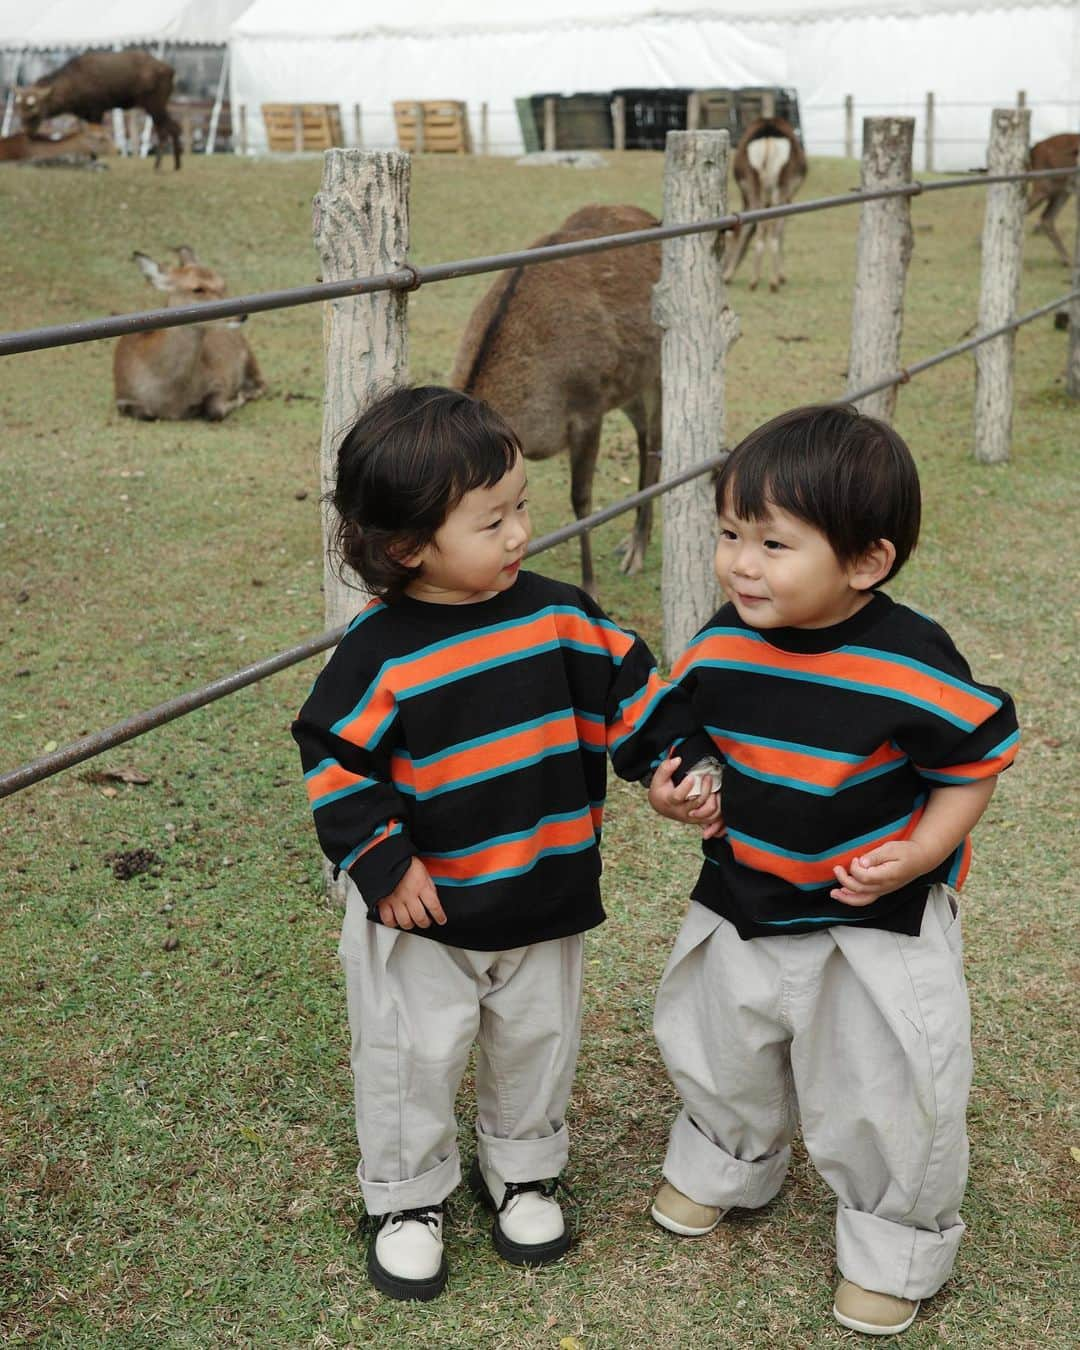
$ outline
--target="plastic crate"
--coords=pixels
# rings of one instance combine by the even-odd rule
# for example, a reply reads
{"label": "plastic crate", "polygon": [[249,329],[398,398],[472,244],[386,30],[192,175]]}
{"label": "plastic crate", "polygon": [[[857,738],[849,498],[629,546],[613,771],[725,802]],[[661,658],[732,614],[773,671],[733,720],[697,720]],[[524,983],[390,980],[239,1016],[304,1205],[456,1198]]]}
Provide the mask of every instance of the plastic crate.
{"label": "plastic crate", "polygon": [[637,89],[620,88],[612,91],[611,98],[622,97],[625,101],[626,149],[663,150],[666,144],[666,135],[669,130],[685,130],[687,126],[687,108],[690,89],[683,88]]}

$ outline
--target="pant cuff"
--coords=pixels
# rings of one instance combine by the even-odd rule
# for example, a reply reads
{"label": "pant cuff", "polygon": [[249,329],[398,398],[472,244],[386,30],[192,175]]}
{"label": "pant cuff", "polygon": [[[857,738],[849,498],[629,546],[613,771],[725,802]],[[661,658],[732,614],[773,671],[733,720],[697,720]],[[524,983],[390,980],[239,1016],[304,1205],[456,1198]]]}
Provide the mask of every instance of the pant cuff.
{"label": "pant cuff", "polygon": [[569,1133],[564,1123],[555,1134],[536,1139],[514,1140],[495,1137],[476,1127],[478,1157],[482,1167],[494,1172],[504,1182],[524,1182],[557,1177],[567,1164],[569,1147]]}
{"label": "pant cuff", "polygon": [[836,1231],[837,1265],[843,1277],[867,1289],[911,1300],[929,1298],[939,1290],[951,1273],[965,1225],[959,1222],[939,1232],[916,1228],[840,1205],[837,1211]]}
{"label": "pant cuff", "polygon": [[362,1161],[357,1173],[367,1213],[375,1216],[404,1209],[421,1208],[442,1203],[461,1181],[460,1158],[455,1149],[452,1155],[427,1171],[414,1178],[391,1182],[375,1182],[365,1178]]}
{"label": "pant cuff", "polygon": [[754,1161],[739,1160],[706,1137],[683,1108],[671,1129],[663,1170],[664,1177],[677,1189],[697,1203],[725,1209],[734,1207],[754,1209],[762,1207],[775,1197],[782,1184],[790,1162],[791,1151],[787,1146],[771,1156]]}

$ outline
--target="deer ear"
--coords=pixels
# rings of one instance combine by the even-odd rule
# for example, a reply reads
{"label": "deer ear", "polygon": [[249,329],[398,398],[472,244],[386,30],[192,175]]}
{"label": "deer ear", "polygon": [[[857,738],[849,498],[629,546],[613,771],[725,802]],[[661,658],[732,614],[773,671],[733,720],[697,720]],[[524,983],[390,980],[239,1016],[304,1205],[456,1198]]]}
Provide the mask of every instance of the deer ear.
{"label": "deer ear", "polygon": [[190,246],[184,245],[179,246],[174,246],[174,250],[177,254],[182,265],[188,265],[197,264],[198,260],[194,251]]}
{"label": "deer ear", "polygon": [[156,288],[165,291],[170,289],[169,282],[166,274],[157,262],[142,252],[135,251],[132,256],[147,281]]}

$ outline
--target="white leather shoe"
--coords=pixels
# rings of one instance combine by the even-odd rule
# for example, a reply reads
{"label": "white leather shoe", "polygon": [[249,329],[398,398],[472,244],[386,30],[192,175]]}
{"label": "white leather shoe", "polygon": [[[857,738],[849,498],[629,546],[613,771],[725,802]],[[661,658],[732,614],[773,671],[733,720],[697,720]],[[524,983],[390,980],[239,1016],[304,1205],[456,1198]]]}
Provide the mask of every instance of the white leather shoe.
{"label": "white leather shoe", "polygon": [[441,1293],[447,1281],[447,1267],[443,1250],[442,1230],[443,1210],[441,1205],[396,1211],[381,1216],[368,1248],[368,1271],[373,1284],[385,1294],[400,1300],[429,1300]]}
{"label": "white leather shoe", "polygon": [[554,1197],[557,1181],[503,1182],[493,1171],[481,1167],[478,1160],[474,1160],[469,1178],[470,1185],[481,1201],[495,1213],[492,1234],[494,1246],[499,1255],[512,1264],[533,1266],[545,1264],[561,1257],[569,1247],[570,1241],[560,1205]]}

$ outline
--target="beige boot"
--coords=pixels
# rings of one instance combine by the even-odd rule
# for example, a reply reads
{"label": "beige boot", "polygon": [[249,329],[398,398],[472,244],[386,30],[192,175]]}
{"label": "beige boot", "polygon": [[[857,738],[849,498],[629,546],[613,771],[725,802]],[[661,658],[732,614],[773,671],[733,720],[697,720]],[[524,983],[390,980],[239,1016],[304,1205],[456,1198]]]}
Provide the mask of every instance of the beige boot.
{"label": "beige boot", "polygon": [[650,1212],[654,1221],[667,1230],[681,1236],[694,1237],[704,1236],[715,1228],[727,1211],[717,1207],[699,1204],[682,1193],[668,1182],[664,1182],[657,1192]]}
{"label": "beige boot", "polygon": [[834,1317],[842,1326],[870,1335],[893,1335],[905,1331],[914,1320],[920,1306],[919,1302],[865,1289],[847,1280],[842,1280],[836,1292],[834,1306]]}

